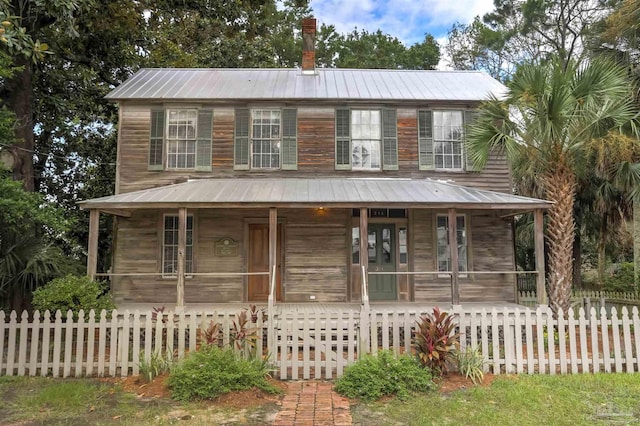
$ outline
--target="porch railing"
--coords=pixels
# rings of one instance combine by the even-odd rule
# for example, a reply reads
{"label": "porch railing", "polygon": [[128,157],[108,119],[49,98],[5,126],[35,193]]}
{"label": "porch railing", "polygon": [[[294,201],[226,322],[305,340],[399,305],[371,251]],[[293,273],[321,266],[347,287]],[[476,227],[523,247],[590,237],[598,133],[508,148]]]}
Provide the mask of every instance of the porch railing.
{"label": "porch railing", "polygon": [[[396,276],[403,275],[411,276],[430,275],[435,275],[443,277],[452,276],[452,271],[369,271],[367,275],[392,275]],[[500,270],[498,271],[467,271],[459,273],[459,276],[478,275],[514,275],[519,276],[531,274],[538,275],[538,271],[524,271]],[[513,284],[516,296],[516,303],[519,303],[520,292],[518,291],[517,282]],[[363,283],[367,282],[363,279]],[[451,291],[453,292],[453,286]],[[452,294],[452,300],[453,298],[453,293]]]}

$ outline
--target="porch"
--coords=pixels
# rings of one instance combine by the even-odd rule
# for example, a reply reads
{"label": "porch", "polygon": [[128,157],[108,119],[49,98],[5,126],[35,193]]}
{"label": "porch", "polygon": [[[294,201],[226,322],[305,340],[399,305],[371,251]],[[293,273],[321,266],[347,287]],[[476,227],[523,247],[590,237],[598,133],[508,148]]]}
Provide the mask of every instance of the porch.
{"label": "porch", "polygon": [[[80,207],[90,210],[90,235],[87,272],[90,277],[107,277],[139,292],[118,302],[118,308],[171,306],[177,312],[194,309],[204,302],[208,309],[220,303],[222,310],[231,312],[255,303],[264,303],[271,315],[296,311],[321,312],[385,309],[389,311],[436,305],[458,308],[471,303],[493,307],[516,302],[515,277],[520,274],[535,274],[538,289],[544,289],[544,273],[542,227],[543,210],[550,205],[546,201],[458,186],[439,181],[402,179],[350,179],[222,179],[194,181],[82,202]],[[509,216],[534,210],[537,268],[532,271],[515,271]],[[120,231],[115,258],[120,260],[111,271],[97,272],[97,225],[101,212],[117,216]],[[173,263],[166,263],[167,216],[175,227],[169,230]],[[537,292],[539,305],[545,303],[543,290]],[[195,222],[204,230],[198,233]]]}

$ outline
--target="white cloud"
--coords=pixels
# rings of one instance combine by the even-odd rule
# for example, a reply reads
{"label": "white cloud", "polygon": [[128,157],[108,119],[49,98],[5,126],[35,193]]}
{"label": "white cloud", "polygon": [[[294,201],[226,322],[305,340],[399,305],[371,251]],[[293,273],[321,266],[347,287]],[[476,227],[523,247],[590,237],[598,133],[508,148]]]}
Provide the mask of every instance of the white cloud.
{"label": "white cloud", "polygon": [[398,38],[407,44],[412,44],[423,40],[425,33],[429,33],[438,38],[446,35],[447,30],[456,22],[470,23],[476,15],[482,15],[494,9],[492,0],[311,0],[311,6],[319,23],[330,24],[334,25],[338,32],[348,32],[356,28],[371,31],[380,30]]}

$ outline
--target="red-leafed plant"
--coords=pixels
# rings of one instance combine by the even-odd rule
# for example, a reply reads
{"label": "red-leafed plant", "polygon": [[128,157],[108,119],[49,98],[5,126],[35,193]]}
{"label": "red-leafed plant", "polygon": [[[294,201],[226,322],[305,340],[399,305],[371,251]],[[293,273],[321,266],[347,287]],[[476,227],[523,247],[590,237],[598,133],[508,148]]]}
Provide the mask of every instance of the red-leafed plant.
{"label": "red-leafed plant", "polygon": [[416,352],[416,355],[423,366],[430,368],[436,374],[446,374],[447,370],[447,363],[455,361],[456,353],[459,346],[459,333],[456,332],[455,314],[450,314],[446,312],[442,312],[439,308],[435,307],[432,313],[424,314],[417,322],[417,327],[414,332],[413,341],[413,346]]}
{"label": "red-leafed plant", "polygon": [[246,308],[237,314],[236,319],[233,321],[230,333],[231,340],[237,350],[243,350],[251,354],[255,351],[257,345],[258,335],[258,328],[253,326],[252,325]]}
{"label": "red-leafed plant", "polygon": [[197,331],[199,331],[198,338],[200,344],[213,345],[219,345],[220,335],[221,330],[220,328],[220,324],[212,320],[207,327],[202,327]]}

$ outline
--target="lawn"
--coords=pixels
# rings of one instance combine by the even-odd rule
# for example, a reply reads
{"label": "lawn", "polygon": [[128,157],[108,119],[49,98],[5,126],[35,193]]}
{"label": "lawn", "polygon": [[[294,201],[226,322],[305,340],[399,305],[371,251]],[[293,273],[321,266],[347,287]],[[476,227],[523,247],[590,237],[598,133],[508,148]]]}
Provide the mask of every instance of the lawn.
{"label": "lawn", "polygon": [[352,412],[355,423],[371,425],[401,424],[406,425],[570,425],[583,425],[640,424],[640,374],[596,374],[594,375],[538,376],[506,376],[496,378],[489,387],[472,387],[448,393],[437,392],[415,397],[406,402],[394,400],[352,406]]}
{"label": "lawn", "polygon": [[111,424],[126,425],[165,425],[187,420],[189,425],[234,424],[258,425],[268,423],[277,411],[274,401],[263,399],[259,401],[252,400],[253,393],[249,391],[236,395],[247,402],[224,399],[220,401],[196,403],[179,403],[166,397],[147,397],[143,395],[125,391],[121,385],[115,380],[83,379],[59,379],[36,377],[0,377],[0,424],[5,425],[43,424],[50,425],[107,425]]}

